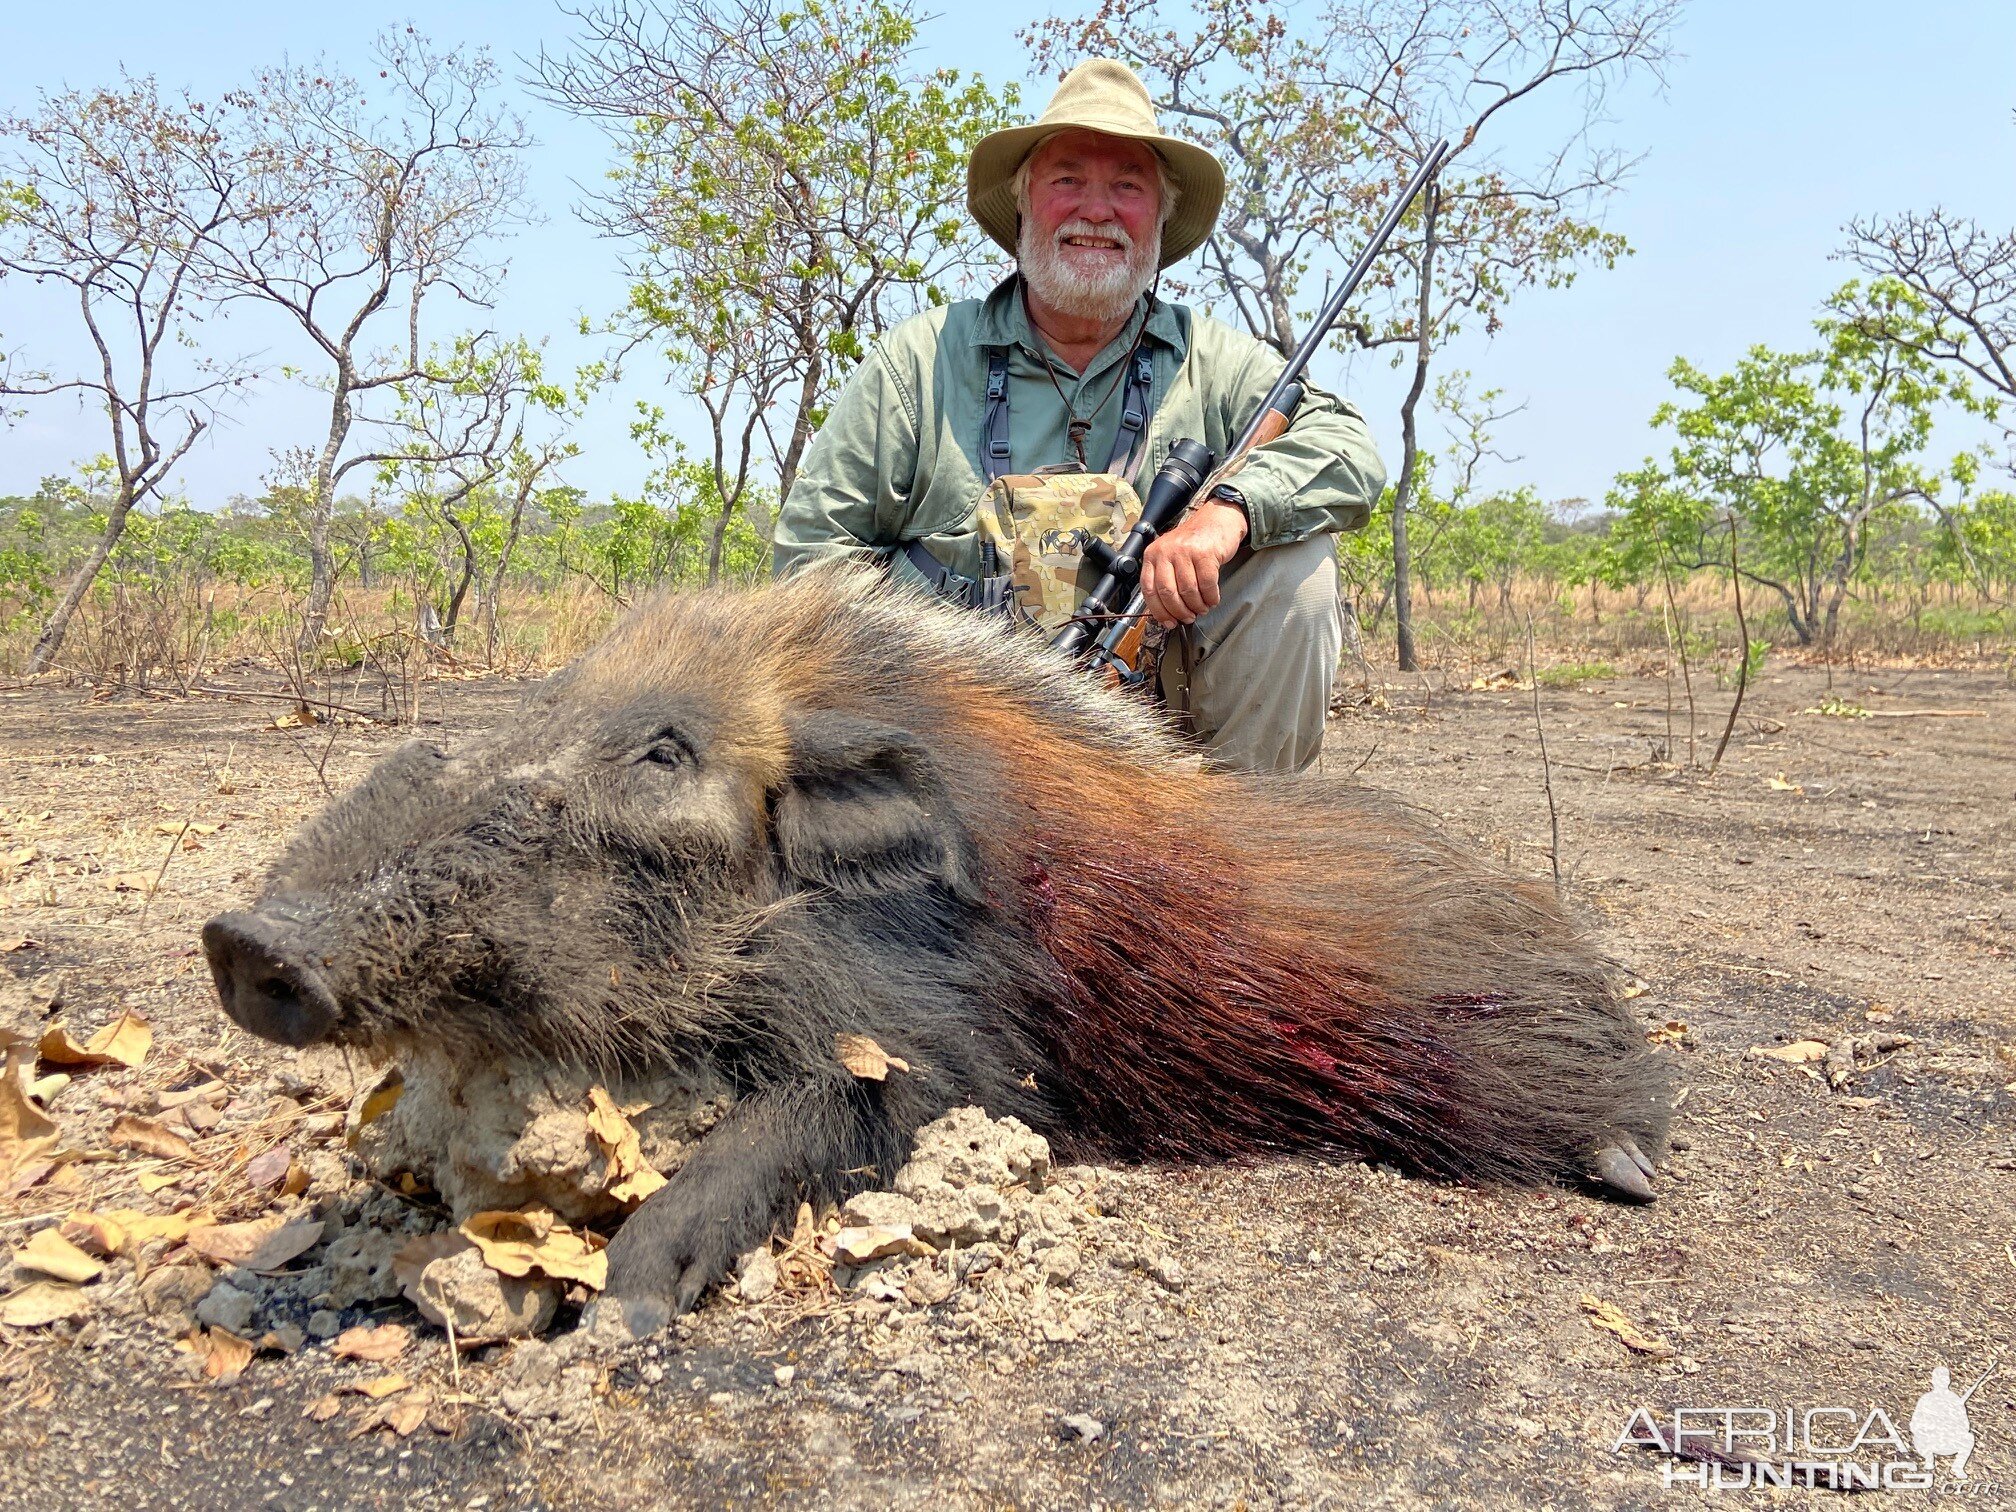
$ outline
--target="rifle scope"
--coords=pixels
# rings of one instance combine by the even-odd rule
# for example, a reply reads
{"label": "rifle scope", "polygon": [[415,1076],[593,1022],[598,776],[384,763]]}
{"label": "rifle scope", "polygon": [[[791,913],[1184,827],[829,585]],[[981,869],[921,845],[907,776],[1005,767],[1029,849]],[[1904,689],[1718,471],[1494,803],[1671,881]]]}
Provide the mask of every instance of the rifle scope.
{"label": "rifle scope", "polygon": [[[1208,448],[1192,439],[1177,440],[1152,484],[1139,521],[1118,549],[1100,546],[1089,552],[1102,577],[1051,644],[1093,666],[1110,666],[1125,684],[1137,683],[1142,676],[1124,660],[1119,649],[1146,609],[1139,582],[1146,546],[1179,520],[1212,473],[1216,460]],[[1302,394],[1302,374],[1414,200],[1431,181],[1452,152],[1446,138],[1432,147],[1374,230],[1367,243],[1296,348],[1272,388],[1225,459],[1229,463],[1291,421]]]}

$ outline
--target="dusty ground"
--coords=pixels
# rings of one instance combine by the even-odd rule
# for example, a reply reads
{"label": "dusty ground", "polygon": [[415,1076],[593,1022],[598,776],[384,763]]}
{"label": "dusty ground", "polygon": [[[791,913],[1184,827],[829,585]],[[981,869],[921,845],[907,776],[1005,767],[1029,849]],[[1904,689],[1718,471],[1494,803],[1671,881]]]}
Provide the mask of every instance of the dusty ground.
{"label": "dusty ground", "polygon": [[[663,1345],[595,1365],[585,1413],[556,1423],[502,1404],[514,1367],[500,1348],[468,1360],[456,1402],[442,1339],[428,1330],[402,1367],[443,1404],[411,1437],[357,1427],[362,1398],[324,1425],[302,1419],[303,1406],[368,1371],[313,1342],[292,1357],[263,1354],[230,1386],[195,1381],[170,1326],[139,1311],[116,1273],[91,1321],[0,1332],[0,1504],[28,1506],[637,1506],[783,1502],[847,1506],[1623,1506],[1825,1500],[1833,1493],[1661,1489],[1661,1457],[1612,1447],[1636,1407],[1882,1408],[1901,1429],[1938,1363],[1963,1387],[1995,1367],[1969,1405],[1979,1445],[1963,1487],[1939,1470],[1939,1501],[2016,1505],[2016,1225],[2016,691],[1995,672],[1772,670],[1757,687],[1713,781],[1648,760],[1668,729],[1664,682],[1623,677],[1543,694],[1565,877],[1572,902],[1648,989],[1635,1003],[1667,1035],[1685,1093],[1660,1203],[1634,1211],[1568,1192],[1484,1193],[1314,1163],[1142,1174],[1120,1209],[1142,1259],[1179,1261],[1175,1286],[1114,1255],[1076,1282],[1085,1337],[1064,1340],[866,1303],[801,1321],[717,1299]],[[374,726],[278,731],[276,701],[94,702],[77,690],[36,688],[0,700],[0,966],[18,984],[61,970],[77,1037],[133,1007],[153,1018],[157,1044],[141,1069],[82,1073],[53,1100],[65,1138],[98,1154],[0,1202],[7,1248],[75,1207],[209,1202],[229,1217],[261,1208],[238,1174],[248,1155],[277,1144],[319,1159],[309,1202],[340,1197],[326,1108],[288,1081],[286,1054],[232,1031],[215,1008],[193,936],[205,915],[242,899],[292,825],[341,787],[403,735]],[[1549,824],[1529,693],[1400,685],[1334,724],[1329,762],[1435,811],[1452,832],[1527,871],[1547,870]],[[160,1110],[164,1091],[221,1080],[222,1121],[195,1140],[203,1170],[151,1196],[136,1184],[145,1163],[97,1142],[116,1112]],[[1897,1032],[1915,1043],[1840,1088],[1756,1048]],[[515,690],[479,682],[445,690],[437,737],[506,717]],[[1672,1353],[1638,1353],[1593,1325],[1582,1298],[1610,1303]],[[173,854],[150,905],[146,891],[186,819],[219,827]],[[395,1303],[349,1309],[345,1323],[416,1318]],[[1726,695],[1701,720],[1704,764]]]}

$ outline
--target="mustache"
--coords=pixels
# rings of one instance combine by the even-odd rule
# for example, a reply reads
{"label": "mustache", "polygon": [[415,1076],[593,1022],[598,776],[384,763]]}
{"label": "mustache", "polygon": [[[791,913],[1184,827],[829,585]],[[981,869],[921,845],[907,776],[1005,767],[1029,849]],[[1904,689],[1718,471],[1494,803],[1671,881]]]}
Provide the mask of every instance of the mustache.
{"label": "mustache", "polygon": [[1075,236],[1101,238],[1115,242],[1123,252],[1131,253],[1134,248],[1134,240],[1124,228],[1116,222],[1097,225],[1079,218],[1058,227],[1054,237],[1056,245],[1063,246],[1068,238]]}

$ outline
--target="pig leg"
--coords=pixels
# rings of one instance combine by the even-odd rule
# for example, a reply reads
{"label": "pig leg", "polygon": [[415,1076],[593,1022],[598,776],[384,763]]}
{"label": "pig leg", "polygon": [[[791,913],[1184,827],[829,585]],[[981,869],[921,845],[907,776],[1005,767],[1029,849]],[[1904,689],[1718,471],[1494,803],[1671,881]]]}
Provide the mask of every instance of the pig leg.
{"label": "pig leg", "polygon": [[611,1311],[631,1338],[646,1337],[692,1307],[707,1287],[725,1276],[737,1255],[764,1241],[806,1195],[838,1199],[871,1178],[891,1176],[914,1129],[943,1109],[871,1107],[858,1082],[847,1088],[807,1085],[768,1089],[743,1097],[664,1186],[629,1216],[609,1246],[608,1290],[583,1325],[599,1332]]}

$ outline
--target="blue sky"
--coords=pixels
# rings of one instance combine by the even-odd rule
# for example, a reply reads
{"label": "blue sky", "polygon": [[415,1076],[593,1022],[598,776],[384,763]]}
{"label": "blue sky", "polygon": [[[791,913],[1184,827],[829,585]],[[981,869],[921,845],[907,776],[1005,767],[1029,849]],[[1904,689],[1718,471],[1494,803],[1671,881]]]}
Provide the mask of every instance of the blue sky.
{"label": "blue sky", "polygon": [[[1753,343],[1803,345],[1818,302],[1849,273],[1830,258],[1851,215],[1940,204],[2002,227],[2016,221],[2016,10],[2013,0],[1924,0],[1914,5],[1773,0],[1695,0],[1684,17],[1664,90],[1633,86],[1612,98],[1607,138],[1645,158],[1603,219],[1637,249],[1617,270],[1587,273],[1567,290],[1522,293],[1496,338],[1463,337],[1444,360],[1527,407],[1501,427],[1502,449],[1517,458],[1486,481],[1534,483],[1546,498],[1600,497],[1613,476],[1655,448],[1646,418],[1669,390],[1663,373],[1676,354],[1721,369]],[[0,112],[30,107],[38,89],[96,85],[124,68],[206,94],[227,88],[283,54],[360,66],[371,29],[408,20],[438,40],[486,43],[518,74],[517,59],[567,42],[571,20],[547,0],[430,0],[381,15],[364,8],[101,0],[88,11],[0,0]],[[596,240],[569,209],[604,166],[600,136],[526,97],[521,106],[541,144],[531,157],[531,187],[544,219],[515,239],[504,300],[486,324],[553,338],[552,353],[567,364],[595,355],[574,325],[622,302],[613,248]],[[183,466],[183,486],[198,504],[257,489],[273,450],[319,440],[318,398],[278,379],[203,441]],[[926,29],[926,59],[1003,79],[1027,72],[1015,31],[1056,5],[1000,0],[944,16]],[[0,493],[14,492],[103,449],[101,418],[47,401],[0,436]],[[634,488],[645,464],[626,431],[635,399],[677,400],[642,372],[594,404],[570,478],[598,496]],[[75,332],[52,302],[0,280],[0,340],[43,364],[75,358]],[[1383,447],[1397,455],[1399,375],[1361,357],[1347,375],[1334,357],[1324,380],[1344,383],[1367,410]],[[242,346],[269,345],[275,361],[294,355],[280,331],[241,321],[229,333]],[[1024,85],[1039,102],[1048,85]]]}

